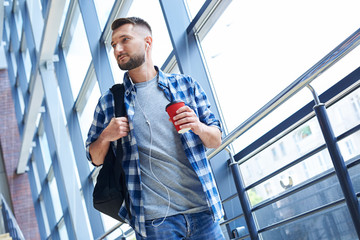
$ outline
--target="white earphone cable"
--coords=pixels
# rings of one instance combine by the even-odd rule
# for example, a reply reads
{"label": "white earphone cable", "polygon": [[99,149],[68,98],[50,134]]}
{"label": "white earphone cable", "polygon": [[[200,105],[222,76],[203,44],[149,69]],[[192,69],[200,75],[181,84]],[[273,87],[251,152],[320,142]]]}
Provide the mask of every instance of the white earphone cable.
{"label": "white earphone cable", "polygon": [[[171,201],[169,189],[161,182],[155,174],[152,167],[152,160],[151,156],[152,150],[153,138],[152,129],[150,121],[145,113],[145,112],[141,106],[141,105],[138,100],[137,95],[135,98],[140,109],[146,121],[147,126],[148,124],[150,135],[150,140],[149,155],[148,159],[149,163],[149,166],[151,173],[155,179],[166,191],[168,199],[168,204],[166,212],[164,217],[160,223],[158,224],[154,224],[155,219],[151,222],[154,227],[158,227],[163,224],[167,217],[170,209]],[[146,43],[145,56],[145,65],[146,63],[146,56],[149,45],[150,44]],[[146,69],[146,74],[148,74],[148,69]],[[146,79],[148,85],[148,83],[149,79]],[[146,100],[145,104],[147,102]]]}

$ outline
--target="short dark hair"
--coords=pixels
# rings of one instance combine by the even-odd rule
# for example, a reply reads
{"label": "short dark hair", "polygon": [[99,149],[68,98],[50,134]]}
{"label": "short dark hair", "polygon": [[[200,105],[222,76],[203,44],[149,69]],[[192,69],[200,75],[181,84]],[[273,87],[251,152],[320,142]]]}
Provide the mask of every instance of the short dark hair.
{"label": "short dark hair", "polygon": [[111,28],[113,31],[121,26],[125,24],[132,24],[135,26],[142,26],[146,28],[150,31],[150,34],[152,34],[152,31],[150,25],[144,20],[138,17],[129,17],[125,18],[119,18],[113,21]]}

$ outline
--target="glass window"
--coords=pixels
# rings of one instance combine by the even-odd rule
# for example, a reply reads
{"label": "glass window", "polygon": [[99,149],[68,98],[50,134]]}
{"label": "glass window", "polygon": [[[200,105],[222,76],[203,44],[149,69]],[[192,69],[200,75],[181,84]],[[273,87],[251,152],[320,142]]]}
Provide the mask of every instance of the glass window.
{"label": "glass window", "polygon": [[67,232],[66,225],[63,218],[62,220],[61,218],[61,220],[58,225],[58,229],[60,237],[61,240],[68,240],[69,238]]}
{"label": "glass window", "polygon": [[[258,1],[232,1],[225,11],[205,37],[201,43],[204,54],[228,130],[230,131],[242,123],[293,82],[355,31],[359,27],[356,10],[360,8],[360,2],[348,0],[345,5],[323,0],[314,2],[310,0],[302,1],[293,1],[279,0],[271,1],[262,0]],[[259,132],[260,136],[272,127],[310,101],[312,97],[308,89],[304,89],[289,101],[272,113],[271,120],[261,123],[265,126],[257,126],[256,130],[251,129],[250,133],[242,141],[256,135],[251,133]],[[354,62],[359,62],[360,54],[351,53],[314,81],[314,86],[319,94],[358,66]],[[236,149],[241,149],[241,143]]]}
{"label": "glass window", "polygon": [[194,18],[205,2],[205,0],[185,0],[186,5],[187,5],[189,16],[191,20]]}
{"label": "glass window", "polygon": [[109,55],[108,55],[112,72],[113,74],[115,84],[116,83],[122,83],[123,81],[123,76],[125,72],[126,71],[124,71],[120,69],[114,56],[113,50],[111,47],[110,51]]}
{"label": "glass window", "polygon": [[94,0],[95,5],[97,12],[98,17],[100,25],[100,29],[101,27],[102,31],[107,21],[115,1],[113,0],[101,1],[103,0]]}
{"label": "glass window", "polygon": [[70,1],[71,0],[66,0],[63,14],[61,22],[59,29],[59,36],[61,36],[63,29],[66,18],[69,5]]}
{"label": "glass window", "polygon": [[29,49],[27,47],[26,50],[22,52],[22,56],[24,64],[26,77],[27,82],[29,82],[31,73],[32,65],[30,55]]}
{"label": "glass window", "polygon": [[64,106],[61,93],[60,90],[59,85],[57,85],[57,95],[60,105],[59,103],[60,111],[59,113],[58,111],[58,115],[60,118],[60,114],[61,115],[64,121],[64,124],[67,125],[67,119],[65,113]]}
{"label": "glass window", "polygon": [[56,179],[54,176],[53,169],[50,170],[48,178],[50,192],[54,210],[56,222],[58,222],[61,218],[63,215],[60,199],[57,184]]}
{"label": "glass window", "polygon": [[17,4],[16,10],[14,14],[16,26],[18,37],[20,40],[21,38],[22,29],[23,25],[23,21],[20,9],[19,8],[19,2],[15,2],[15,4]]}
{"label": "glass window", "polygon": [[36,48],[39,51],[40,44],[42,36],[43,24],[44,24],[43,17],[41,0],[27,0],[26,3],[27,8],[29,15],[30,20],[31,22],[32,30],[35,42]]}
{"label": "glass window", "polygon": [[81,200],[84,211],[85,216],[85,220],[86,222],[89,235],[92,238],[90,239],[94,239],[93,236],[91,229],[90,220],[89,222],[89,217],[86,205],[85,199],[83,193],[83,191],[81,191]]}
{"label": "glass window", "polygon": [[42,188],[41,185],[39,178],[39,175],[37,167],[35,158],[33,156],[31,162],[34,176],[36,188],[35,190],[37,194],[40,194]]}
{"label": "glass window", "polygon": [[[76,163],[76,158],[75,160],[73,145],[71,144],[69,144],[69,153],[70,153],[72,157],[71,157],[73,164],[72,166],[71,166],[73,170],[73,174],[75,174],[76,182],[77,183],[73,183],[74,185],[77,184],[79,191],[81,191],[81,187],[82,187],[79,174],[78,167]],[[66,127],[66,132],[68,140],[69,139],[71,139],[70,137],[70,133],[68,127]],[[68,172],[63,172],[64,175],[68,174]]]}
{"label": "glass window", "polygon": [[82,135],[84,142],[87,138],[87,135],[90,127],[93,120],[94,111],[99,99],[100,95],[100,91],[98,83],[96,79],[96,75],[94,74],[93,73],[94,82],[95,82],[94,86],[91,91],[90,94],[87,98],[86,104],[82,111],[78,112],[79,119]]}
{"label": "glass window", "polygon": [[47,213],[45,206],[45,204],[43,200],[42,195],[39,198],[41,211],[44,223],[45,228],[46,236],[49,236],[50,234],[50,229],[48,220]]}
{"label": "glass window", "polygon": [[360,95],[355,95],[357,96],[351,97],[350,101],[351,99],[352,106],[355,113],[358,119],[360,119]]}
{"label": "glass window", "polygon": [[10,28],[8,20],[8,18],[4,18],[4,24],[5,22],[4,26],[6,31],[6,39],[9,43],[10,41]]}
{"label": "glass window", "polygon": [[39,137],[39,138],[41,149],[43,160],[44,161],[45,173],[47,173],[48,172],[50,167],[52,163],[51,155],[50,154],[48,142],[45,130]]}
{"label": "glass window", "polygon": [[21,89],[21,88],[18,84],[17,87],[16,87],[18,95],[19,103],[22,115],[24,114],[25,108],[25,104],[23,96]]}
{"label": "glass window", "polygon": [[[12,52],[10,53],[11,61],[13,69],[14,76],[17,76],[17,66],[15,54]],[[11,47],[11,42],[10,45]]]}
{"label": "glass window", "polygon": [[[91,60],[91,54],[83,22],[82,18],[81,14],[73,14],[76,16],[73,20],[73,29],[74,27],[73,33],[68,51],[65,51],[66,55],[66,60],[68,72],[70,80],[71,87],[74,99],[76,99],[84,79],[90,64]],[[75,8],[77,12],[80,9]]]}

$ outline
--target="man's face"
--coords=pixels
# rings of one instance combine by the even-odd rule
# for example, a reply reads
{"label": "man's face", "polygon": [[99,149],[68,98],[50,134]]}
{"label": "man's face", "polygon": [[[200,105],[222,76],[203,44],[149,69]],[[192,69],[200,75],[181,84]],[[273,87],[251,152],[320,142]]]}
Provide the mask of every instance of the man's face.
{"label": "man's face", "polygon": [[117,61],[119,68],[123,70],[131,70],[136,68],[142,65],[145,61],[145,52],[144,48],[145,44],[144,40],[145,38],[142,33],[141,29],[135,27],[131,24],[124,24],[118,28],[113,31],[111,44],[113,48],[115,57]]}

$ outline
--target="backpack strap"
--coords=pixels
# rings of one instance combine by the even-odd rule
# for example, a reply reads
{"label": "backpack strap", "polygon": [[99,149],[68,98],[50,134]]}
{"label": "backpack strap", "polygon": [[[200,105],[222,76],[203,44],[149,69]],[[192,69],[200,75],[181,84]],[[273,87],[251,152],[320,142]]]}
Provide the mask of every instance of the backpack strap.
{"label": "backpack strap", "polygon": [[[123,168],[122,166],[123,150],[122,146],[121,139],[118,139],[117,141],[116,156],[116,160],[114,165],[115,173],[115,178],[118,179],[119,183],[120,190],[124,196],[125,206],[130,217],[131,220],[131,216],[132,217],[130,212],[129,201],[130,203],[129,193],[127,189],[125,173]],[[125,91],[124,84],[114,84],[110,89],[110,90],[113,94],[114,102],[115,117],[122,117],[126,116],[126,110],[124,100],[124,95]]]}
{"label": "backpack strap", "polygon": [[110,89],[114,97],[115,109],[115,117],[121,117],[126,116],[126,111],[124,101],[124,95],[125,91],[124,84],[114,84]]}

